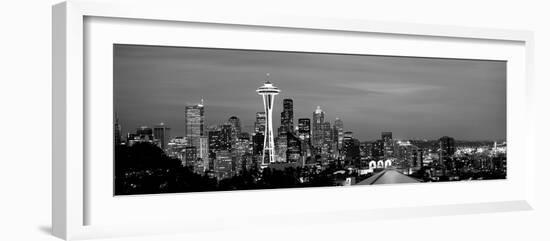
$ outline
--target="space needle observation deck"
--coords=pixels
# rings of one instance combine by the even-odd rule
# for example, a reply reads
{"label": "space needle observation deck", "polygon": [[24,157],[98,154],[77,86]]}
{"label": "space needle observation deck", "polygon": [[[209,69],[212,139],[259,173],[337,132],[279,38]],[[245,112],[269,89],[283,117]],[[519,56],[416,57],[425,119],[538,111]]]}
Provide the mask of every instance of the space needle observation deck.
{"label": "space needle observation deck", "polygon": [[267,73],[267,77],[265,83],[255,91],[262,97],[266,118],[266,123],[264,135],[264,145],[262,157],[262,166],[266,166],[271,163],[275,162],[274,149],[273,123],[272,120],[273,106],[275,95],[279,95],[280,90],[269,81],[269,73]]}

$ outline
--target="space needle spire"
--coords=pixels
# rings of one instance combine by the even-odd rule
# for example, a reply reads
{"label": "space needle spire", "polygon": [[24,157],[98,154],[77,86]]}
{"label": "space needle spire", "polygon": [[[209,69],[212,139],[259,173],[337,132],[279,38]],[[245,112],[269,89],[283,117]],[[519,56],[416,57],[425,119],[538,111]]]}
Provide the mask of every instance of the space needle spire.
{"label": "space needle spire", "polygon": [[272,118],[274,99],[275,95],[279,94],[280,90],[272,84],[269,80],[270,73],[267,73],[265,81],[263,86],[259,87],[256,91],[262,98],[265,112],[266,116],[266,123],[264,135],[264,145],[262,157],[262,166],[266,166],[270,163],[275,162],[274,149],[274,144],[273,127]]}

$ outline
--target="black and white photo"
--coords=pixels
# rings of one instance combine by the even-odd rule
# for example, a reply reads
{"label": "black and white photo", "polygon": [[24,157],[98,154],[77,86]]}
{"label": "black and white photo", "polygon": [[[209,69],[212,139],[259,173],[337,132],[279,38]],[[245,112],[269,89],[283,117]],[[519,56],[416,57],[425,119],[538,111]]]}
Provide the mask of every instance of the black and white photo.
{"label": "black and white photo", "polygon": [[506,61],[474,59],[458,59],[252,50],[113,44],[114,119],[113,124],[115,195],[319,187],[507,179],[506,136]]}

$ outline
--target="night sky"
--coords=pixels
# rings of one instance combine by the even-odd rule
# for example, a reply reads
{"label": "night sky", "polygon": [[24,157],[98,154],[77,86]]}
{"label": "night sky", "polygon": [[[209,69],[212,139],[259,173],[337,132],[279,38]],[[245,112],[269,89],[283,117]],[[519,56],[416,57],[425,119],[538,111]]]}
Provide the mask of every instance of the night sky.
{"label": "night sky", "polygon": [[362,141],[379,139],[381,131],[392,131],[394,138],[434,139],[447,135],[462,140],[503,140],[506,136],[506,61],[470,60],[307,53],[239,50],[123,45],[114,45],[114,109],[118,116],[124,133],[134,132],[137,127],[144,125],[151,126],[163,122],[171,128],[171,136],[185,136],[185,105],[197,103],[204,99],[207,125],[223,124],[231,116],[240,117],[244,131],[252,131],[256,111],[263,111],[262,99],[255,91],[265,81],[266,73],[270,73],[270,81],[282,91],[276,98],[274,109],[274,131],[279,126],[283,98],[294,99],[294,122],[303,117],[312,118],[312,114],[318,105],[326,114],[325,119],[333,124],[336,117],[343,119],[345,131],[353,131],[355,137]]}

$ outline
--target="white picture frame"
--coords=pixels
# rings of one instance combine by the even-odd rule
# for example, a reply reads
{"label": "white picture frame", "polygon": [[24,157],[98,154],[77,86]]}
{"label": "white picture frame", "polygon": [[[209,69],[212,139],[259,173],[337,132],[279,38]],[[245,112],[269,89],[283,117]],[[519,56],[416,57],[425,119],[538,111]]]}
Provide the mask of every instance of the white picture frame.
{"label": "white picture frame", "polygon": [[[53,115],[52,226],[54,235],[64,239],[77,239],[141,234],[183,232],[233,227],[251,217],[264,222],[276,223],[297,224],[306,220],[315,223],[328,219],[332,222],[339,220],[357,220],[458,214],[532,209],[534,198],[534,143],[533,130],[528,127],[532,110],[531,92],[533,67],[533,35],[530,31],[490,29],[382,22],[369,22],[344,19],[316,19],[287,16],[234,16],[229,13],[225,16],[211,16],[203,12],[194,12],[178,1],[153,8],[148,4],[86,1],[74,0],[53,6]],[[226,213],[222,215],[233,215],[234,222],[205,220],[192,215],[181,220],[176,209],[173,214],[160,216],[146,210],[147,205],[160,202],[170,208],[183,198],[196,200],[193,204],[213,202],[220,197],[232,203],[255,198],[259,201],[301,195],[291,190],[283,190],[252,192],[233,192],[175,195],[156,195],[117,199],[118,204],[105,202],[90,209],[90,203],[95,201],[87,171],[95,165],[85,161],[87,150],[86,135],[90,133],[89,126],[94,116],[90,116],[91,108],[87,89],[96,88],[85,81],[87,68],[92,67],[87,63],[86,26],[86,19],[111,18],[128,21],[155,22],[148,27],[153,31],[159,24],[168,23],[196,23],[222,26],[230,32],[231,28],[252,27],[257,30],[267,31],[275,29],[279,32],[289,30],[298,30],[305,33],[313,31],[317,34],[341,33],[376,34],[398,38],[421,38],[462,42],[472,41],[489,45],[496,43],[512,44],[510,58],[517,66],[513,73],[509,73],[508,86],[509,123],[508,139],[522,143],[514,146],[509,162],[514,162],[514,156],[523,158],[521,163],[510,167],[521,171],[519,178],[510,185],[504,182],[474,183],[466,184],[470,188],[486,185],[479,190],[493,186],[504,189],[512,185],[509,195],[495,195],[494,199],[449,200],[438,202],[394,202],[388,205],[381,204],[366,208],[351,207],[346,209],[327,208],[322,211],[314,212],[317,207],[301,210],[281,210],[274,208],[260,212]],[[112,213],[122,206],[137,205],[144,207],[144,217],[153,220],[155,224],[143,223],[143,227],[135,228],[142,221],[139,217],[133,217],[135,224],[119,217],[132,214],[123,209],[118,213]],[[103,217],[109,213],[116,222],[103,224],[89,221],[89,217],[103,211]],[[365,189],[346,188],[338,191],[339,195],[355,197]],[[336,189],[324,188],[316,191],[306,190],[305,195],[322,197]],[[408,185],[407,188],[421,192],[429,192],[443,187],[439,184],[426,189],[415,185]],[[368,192],[381,193],[399,191],[392,187],[377,187]],[[465,184],[450,186],[460,192]],[[169,40],[155,44],[172,44]],[[92,34],[106,32],[91,30]],[[121,24],[118,28],[128,28]],[[197,218],[192,222],[187,220]]]}

